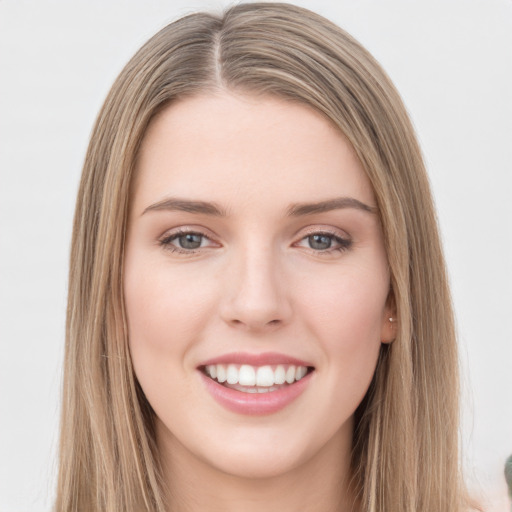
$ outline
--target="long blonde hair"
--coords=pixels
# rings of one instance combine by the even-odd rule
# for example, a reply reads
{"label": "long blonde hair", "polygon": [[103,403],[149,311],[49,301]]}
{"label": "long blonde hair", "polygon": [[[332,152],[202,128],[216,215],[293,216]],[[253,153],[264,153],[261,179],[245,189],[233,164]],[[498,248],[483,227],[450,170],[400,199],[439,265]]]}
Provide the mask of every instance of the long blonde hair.
{"label": "long blonde hair", "polygon": [[272,95],[311,106],[326,115],[352,143],[373,185],[385,239],[398,318],[398,334],[392,345],[383,345],[372,385],[356,414],[352,463],[352,483],[366,512],[452,512],[462,510],[464,496],[460,475],[458,445],[458,394],[457,359],[452,310],[434,209],[425,169],[413,129],[399,95],[379,65],[361,45],[341,29],[313,12],[287,4],[258,3],[237,5],[220,16],[202,13],[190,15],[166,26],[141,48],[117,78],[97,119],[87,153],[76,208],[71,256],[59,472],[56,511],[165,511],[165,497],[154,433],[153,413],[134,376],[129,353],[122,286],[124,242],[131,183],[138,150],[150,120],[164,107],[184,97],[221,88],[255,94]]}

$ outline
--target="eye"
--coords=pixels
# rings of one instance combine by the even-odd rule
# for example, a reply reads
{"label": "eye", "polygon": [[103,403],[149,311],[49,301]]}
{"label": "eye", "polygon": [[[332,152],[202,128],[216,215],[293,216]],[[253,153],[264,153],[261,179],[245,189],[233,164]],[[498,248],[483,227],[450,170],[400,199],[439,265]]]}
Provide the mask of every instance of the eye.
{"label": "eye", "polygon": [[168,235],[167,235],[159,242],[161,246],[172,252],[193,253],[200,249],[214,245],[214,242],[201,232],[181,230]]}
{"label": "eye", "polygon": [[337,234],[326,232],[316,232],[310,234],[302,239],[297,244],[297,246],[307,248],[319,253],[330,253],[334,251],[344,251],[350,248],[352,241],[346,238],[343,238]]}
{"label": "eye", "polygon": [[195,233],[189,233],[181,235],[174,238],[172,242],[176,241],[179,247],[185,249],[196,249],[202,246],[203,239],[203,235]]}
{"label": "eye", "polygon": [[311,235],[307,237],[308,243],[310,248],[317,250],[325,250],[330,248],[333,242],[333,237],[329,235],[323,234],[314,234],[316,235]]}

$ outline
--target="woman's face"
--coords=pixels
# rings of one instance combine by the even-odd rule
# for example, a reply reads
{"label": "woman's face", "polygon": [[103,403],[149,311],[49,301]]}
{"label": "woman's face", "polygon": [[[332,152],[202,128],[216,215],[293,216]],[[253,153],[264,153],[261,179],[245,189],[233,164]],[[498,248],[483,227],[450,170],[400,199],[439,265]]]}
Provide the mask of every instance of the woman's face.
{"label": "woman's face", "polygon": [[381,343],[393,339],[389,293],[390,279],[373,190],[350,144],[323,116],[304,106],[284,100],[219,93],[186,99],[167,108],[152,121],[142,145],[132,197],[126,252],[124,287],[131,353],[136,376],[157,417],[157,440],[162,450],[179,452],[182,461],[194,460],[225,473],[254,477],[273,476],[291,471],[316,458],[348,459],[353,429],[352,418],[372,379]]}

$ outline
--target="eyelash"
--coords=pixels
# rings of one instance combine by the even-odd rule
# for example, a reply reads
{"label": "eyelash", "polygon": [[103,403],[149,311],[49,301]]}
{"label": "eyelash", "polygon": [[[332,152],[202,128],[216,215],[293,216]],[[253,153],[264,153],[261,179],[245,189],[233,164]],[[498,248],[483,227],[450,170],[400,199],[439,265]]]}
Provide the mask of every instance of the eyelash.
{"label": "eyelash", "polygon": [[190,235],[196,235],[202,237],[202,239],[206,239],[211,240],[207,235],[198,231],[192,230],[181,229],[171,234],[166,236],[159,241],[160,245],[165,249],[173,253],[179,253],[189,255],[197,253],[202,247],[195,249],[186,249],[182,248],[172,245],[173,241],[178,239],[183,236]]}
{"label": "eyelash", "polygon": [[[316,250],[310,247],[308,249],[313,253],[317,255],[329,255],[335,252],[344,252],[350,249],[353,241],[348,238],[343,238],[333,232],[326,230],[320,230],[318,231],[312,231],[301,238],[299,242],[301,242],[315,236],[323,236],[331,239],[331,243],[333,242],[339,245],[339,247],[332,248],[332,247],[322,250]],[[159,242],[159,245],[172,253],[178,253],[186,255],[193,255],[203,248],[201,246],[195,249],[186,249],[178,247],[171,243],[183,236],[190,235],[195,235],[208,240],[213,241],[206,234],[193,230],[180,229],[180,230],[163,237]]]}
{"label": "eyelash", "polygon": [[316,250],[311,247],[307,248],[315,254],[320,255],[330,255],[333,253],[339,252],[340,253],[349,250],[352,245],[352,240],[348,238],[344,238],[335,232],[323,229],[325,230],[312,231],[306,234],[299,242],[301,242],[315,236],[327,237],[331,239],[331,244],[338,244],[338,247],[330,247],[324,250]]}

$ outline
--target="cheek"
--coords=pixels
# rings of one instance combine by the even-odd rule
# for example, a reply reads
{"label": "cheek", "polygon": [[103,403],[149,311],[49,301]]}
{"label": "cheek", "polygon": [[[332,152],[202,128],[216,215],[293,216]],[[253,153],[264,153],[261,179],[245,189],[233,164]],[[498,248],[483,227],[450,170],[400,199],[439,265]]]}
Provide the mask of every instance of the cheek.
{"label": "cheek", "polygon": [[366,341],[380,343],[380,334],[383,319],[385,315],[389,284],[389,279],[386,272],[378,267],[368,270],[361,268],[346,268],[341,271],[323,276],[318,274],[312,279],[302,280],[301,287],[296,293],[296,297],[303,302],[301,308],[312,325],[323,333],[322,339],[336,347],[356,345]]}
{"label": "cheek", "polygon": [[129,341],[132,358],[137,376],[142,377],[141,372],[151,374],[165,362],[165,367],[180,365],[189,348],[200,334],[209,318],[212,305],[215,301],[210,287],[197,285],[198,280],[191,279],[187,272],[175,272],[167,265],[156,262],[142,262],[134,257],[128,259],[125,266],[124,287],[125,303],[128,322]]}
{"label": "cheek", "polygon": [[326,399],[331,400],[334,404],[351,403],[345,410],[355,409],[362,399],[372,379],[381,345],[380,339],[382,322],[385,315],[389,283],[388,276],[385,270],[368,272],[363,269],[348,268],[344,271],[323,280],[317,275],[314,282],[302,282],[309,290],[308,294],[304,288],[296,295],[309,298],[302,304],[303,318],[308,330],[313,332],[321,345],[324,359],[323,364],[327,371],[332,395]]}

